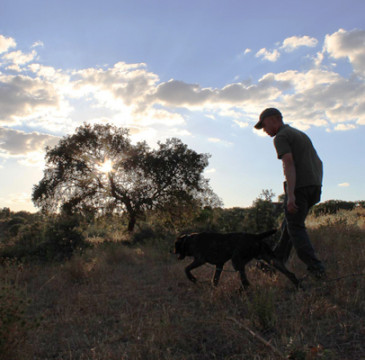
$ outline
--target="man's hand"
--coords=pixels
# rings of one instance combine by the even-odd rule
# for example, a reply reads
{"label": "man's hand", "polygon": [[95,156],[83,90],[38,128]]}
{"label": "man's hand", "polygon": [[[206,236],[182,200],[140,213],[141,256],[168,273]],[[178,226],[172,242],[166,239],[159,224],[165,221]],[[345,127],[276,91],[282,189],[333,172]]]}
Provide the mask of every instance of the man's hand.
{"label": "man's hand", "polygon": [[282,158],[284,173],[286,180],[286,190],[288,198],[287,203],[287,211],[292,214],[297,212],[298,208],[295,202],[295,195],[294,195],[296,180],[296,173],[294,161],[292,154],[293,153],[287,153],[282,156]]}
{"label": "man's hand", "polygon": [[298,211],[298,207],[295,202],[295,196],[293,195],[288,197],[287,206],[287,211],[292,214],[296,213]]}

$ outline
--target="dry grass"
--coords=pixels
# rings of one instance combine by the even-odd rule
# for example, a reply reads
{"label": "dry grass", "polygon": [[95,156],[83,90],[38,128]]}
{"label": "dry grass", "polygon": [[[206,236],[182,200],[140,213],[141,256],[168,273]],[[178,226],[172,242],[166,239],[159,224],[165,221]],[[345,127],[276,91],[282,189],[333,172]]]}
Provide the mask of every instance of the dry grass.
{"label": "dry grass", "polygon": [[[251,291],[241,294],[237,292],[240,283],[236,273],[224,272],[219,288],[212,288],[210,281],[213,269],[207,266],[194,270],[200,282],[195,285],[186,279],[183,269],[189,260],[179,262],[171,255],[159,253],[149,248],[133,249],[117,244],[97,247],[80,257],[76,257],[64,264],[42,266],[9,264],[1,268],[1,281],[9,287],[8,292],[15,302],[21,296],[31,301],[22,315],[27,325],[21,327],[17,321],[7,327],[7,346],[3,346],[3,359],[22,359],[165,360],[232,360],[295,359],[299,360],[322,359],[360,360],[365,358],[364,336],[365,298],[364,276],[350,276],[338,279],[346,275],[365,273],[364,232],[345,225],[321,226],[310,232],[320,257],[327,263],[329,279],[336,279],[324,285],[307,282],[308,290],[296,291],[288,280],[281,275],[269,276],[252,267],[247,273],[252,285]],[[305,267],[293,256],[289,266],[300,276],[305,276]],[[10,306],[8,301],[1,306]]]}

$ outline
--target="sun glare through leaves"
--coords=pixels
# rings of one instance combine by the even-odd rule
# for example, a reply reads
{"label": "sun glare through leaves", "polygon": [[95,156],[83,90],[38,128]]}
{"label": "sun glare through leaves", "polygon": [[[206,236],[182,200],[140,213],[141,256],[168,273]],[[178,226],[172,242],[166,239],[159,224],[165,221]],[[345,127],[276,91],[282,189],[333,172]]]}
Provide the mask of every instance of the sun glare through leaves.
{"label": "sun glare through leaves", "polygon": [[97,166],[97,170],[103,173],[108,173],[112,171],[113,169],[113,163],[110,159],[106,159],[104,162],[98,165]]}

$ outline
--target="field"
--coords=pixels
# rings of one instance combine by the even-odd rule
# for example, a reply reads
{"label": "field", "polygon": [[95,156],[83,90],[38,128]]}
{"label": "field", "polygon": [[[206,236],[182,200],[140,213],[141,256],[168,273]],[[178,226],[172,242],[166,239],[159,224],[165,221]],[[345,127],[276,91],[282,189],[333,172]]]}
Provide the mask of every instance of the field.
{"label": "field", "polygon": [[213,267],[205,266],[193,271],[200,281],[196,285],[188,281],[183,270],[190,260],[179,261],[168,250],[173,244],[162,244],[157,241],[138,247],[129,247],[120,242],[99,244],[66,262],[49,264],[20,264],[10,260],[0,268],[1,282],[0,312],[1,330],[0,346],[2,359],[13,360],[33,359],[155,360],[233,360],[294,359],[299,360],[320,359],[359,360],[365,358],[365,234],[362,213],[350,222],[348,215],[322,218],[321,222],[308,219],[311,238],[319,256],[327,265],[328,277],[327,282],[317,282],[306,277],[306,268],[293,253],[288,266],[303,280],[306,290],[297,291],[283,275],[263,273],[252,262],[247,272],[252,285],[249,291],[239,293],[239,279],[228,263],[217,288],[210,286]]}

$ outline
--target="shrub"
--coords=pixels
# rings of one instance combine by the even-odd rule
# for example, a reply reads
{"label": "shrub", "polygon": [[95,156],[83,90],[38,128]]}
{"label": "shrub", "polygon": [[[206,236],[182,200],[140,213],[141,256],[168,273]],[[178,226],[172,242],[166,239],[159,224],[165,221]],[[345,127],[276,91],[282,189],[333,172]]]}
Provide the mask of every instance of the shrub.
{"label": "shrub", "polygon": [[139,230],[134,233],[132,237],[132,243],[135,244],[142,244],[149,240],[153,239],[155,236],[155,232],[152,228],[151,226],[145,225]]}
{"label": "shrub", "polygon": [[75,251],[81,251],[90,246],[85,239],[85,238],[80,227],[80,219],[76,216],[65,216],[65,215],[56,218],[48,224],[45,233],[45,242],[36,249],[37,254],[41,257],[45,257],[46,260],[60,260],[69,259]]}
{"label": "shrub", "polygon": [[62,260],[70,258],[75,251],[80,251],[91,245],[84,238],[78,217],[74,216],[58,216],[50,219],[46,224],[39,221],[31,224],[24,225],[19,231],[12,246],[5,247],[0,253],[0,257],[5,258],[14,258],[26,260],[39,260],[43,261]]}
{"label": "shrub", "polygon": [[277,320],[275,305],[275,295],[273,289],[260,288],[256,287],[252,300],[248,300],[248,309],[252,317],[253,322],[264,330],[271,330],[275,327]]}

